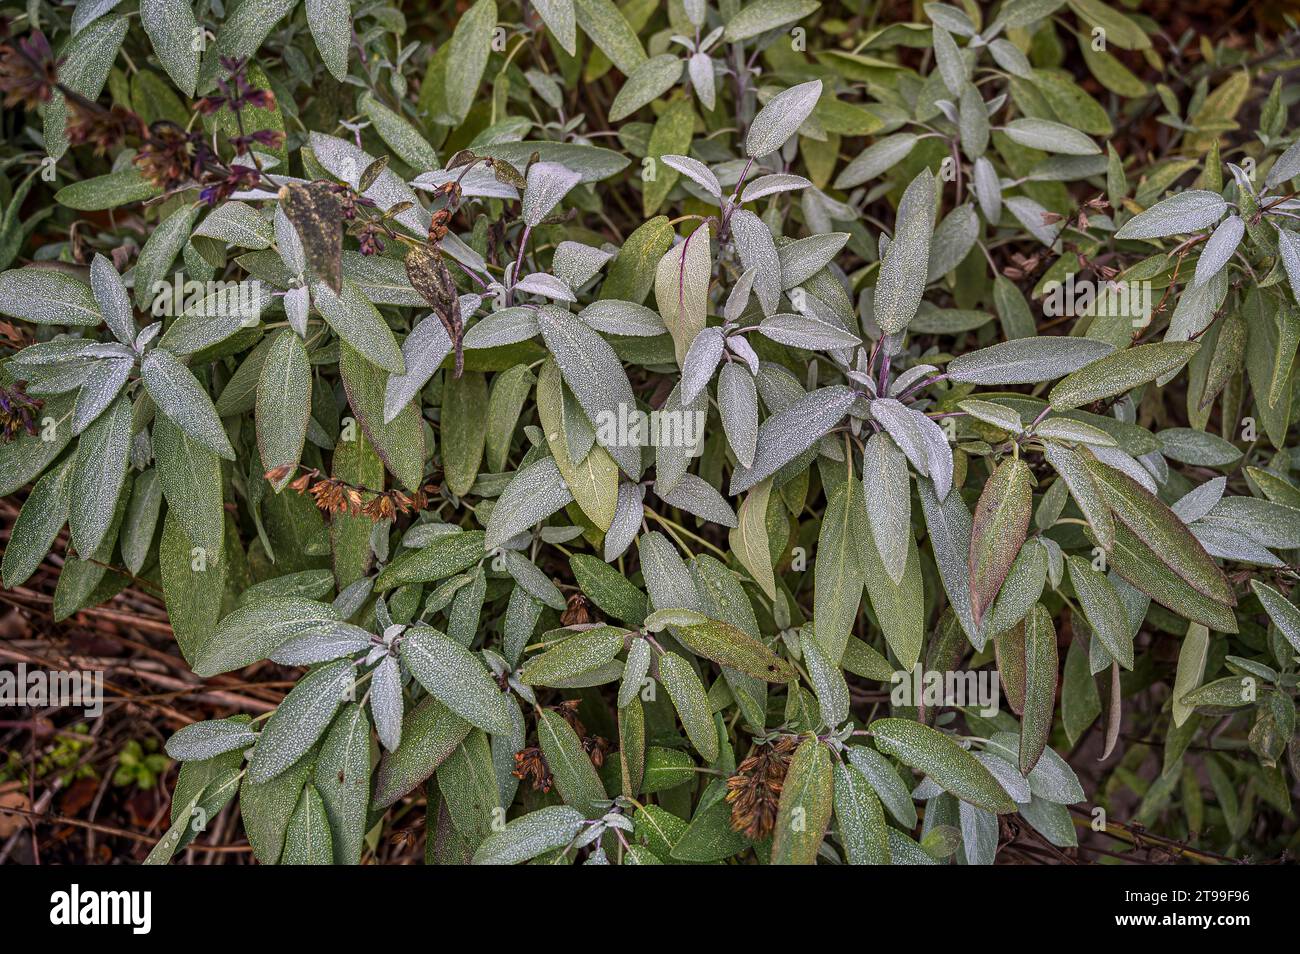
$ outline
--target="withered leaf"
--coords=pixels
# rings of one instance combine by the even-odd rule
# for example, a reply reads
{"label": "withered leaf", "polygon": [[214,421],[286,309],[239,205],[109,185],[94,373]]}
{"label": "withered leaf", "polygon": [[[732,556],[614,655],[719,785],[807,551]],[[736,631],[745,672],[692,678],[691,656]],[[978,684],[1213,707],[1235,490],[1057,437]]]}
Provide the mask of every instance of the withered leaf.
{"label": "withered leaf", "polygon": [[360,177],[358,184],[357,191],[364,194],[375,182],[389,164],[389,158],[386,154],[377,158],[368,165]]}
{"label": "withered leaf", "polygon": [[309,269],[318,278],[338,294],[341,290],[342,219],[342,205],[330,182],[317,181],[305,184],[287,184],[280,189],[279,201],[287,217],[299,234]]}
{"label": "withered leaf", "polygon": [[460,312],[457,288],[439,250],[434,245],[422,245],[411,248],[405,260],[406,273],[413,288],[421,295],[445,328],[454,346],[455,362],[455,377],[459,378],[463,368],[463,353],[462,349],[463,323]]}

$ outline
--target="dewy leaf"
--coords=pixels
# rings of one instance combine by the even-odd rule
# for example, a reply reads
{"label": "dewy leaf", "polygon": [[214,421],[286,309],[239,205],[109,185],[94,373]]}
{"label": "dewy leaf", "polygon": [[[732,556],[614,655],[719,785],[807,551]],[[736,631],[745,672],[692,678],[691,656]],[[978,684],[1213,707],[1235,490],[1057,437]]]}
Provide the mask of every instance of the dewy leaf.
{"label": "dewy leaf", "polygon": [[371,725],[362,706],[350,701],[343,708],[325,736],[315,768],[315,785],[328,820],[334,858],[337,863],[359,865],[369,816],[372,753]]}
{"label": "dewy leaf", "polygon": [[1016,339],[958,355],[944,369],[952,381],[984,385],[999,385],[1037,383],[1062,377],[1114,352],[1114,347],[1104,342],[1081,337],[1048,336]]}
{"label": "dewy leaf", "polygon": [[1047,744],[1053,719],[1059,670],[1056,633],[1050,616],[1043,604],[1037,603],[1024,621],[1025,663],[1025,693],[1019,754],[1019,767],[1021,775],[1028,776],[1038,763]]}
{"label": "dewy leaf", "polygon": [[837,665],[856,622],[863,590],[865,567],[858,552],[868,533],[866,506],[861,483],[850,478],[843,481],[831,494],[821,523],[814,566],[814,623],[816,640],[827,658]]}
{"label": "dewy leaf", "polygon": [[1026,537],[1032,509],[1032,478],[1028,467],[1019,457],[1000,463],[982,490],[974,515],[969,556],[972,615],[977,625],[981,622],[986,609],[992,605]]}
{"label": "dewy leaf", "polygon": [[669,695],[692,745],[708,763],[715,761],[719,753],[719,743],[706,692],[695,671],[685,659],[673,652],[663,652],[657,662],[659,678]]}
{"label": "dewy leaf", "polygon": [[729,536],[729,545],[732,552],[749,573],[759,587],[771,599],[776,599],[776,587],[772,564],[767,525],[767,515],[772,487],[771,480],[765,480],[752,489],[739,508],[736,527],[731,530]]}
{"label": "dewy leaf", "polygon": [[1157,498],[1130,477],[1101,463],[1089,455],[1084,455],[1084,462],[1097,487],[1117,518],[1157,553],[1161,561],[1195,589],[1211,599],[1229,606],[1236,606],[1236,598],[1222,571],[1182,522]]}
{"label": "dewy leaf", "polygon": [[522,200],[522,217],[526,225],[532,228],[540,224],[581,180],[581,174],[559,163],[553,162],[537,162],[530,167]]}
{"label": "dewy leaf", "polygon": [[90,559],[100,547],[113,522],[126,476],[131,442],[132,408],[126,396],[119,396],[110,407],[94,421],[80,437],[70,485],[71,496],[69,516],[70,535],[77,553],[83,560]]}
{"label": "dewy leaf", "polygon": [[934,223],[936,192],[933,174],[927,169],[914,178],[905,191],[899,205],[894,236],[882,260],[874,294],[874,316],[881,329],[887,334],[894,334],[906,328],[919,308],[925,287]]}
{"label": "dewy leaf", "polygon": [[747,40],[773,29],[792,23],[809,15],[820,7],[818,0],[757,0],[757,2],[740,5],[727,22],[724,37],[727,42],[736,43]]}
{"label": "dewy leaf", "polygon": [[521,863],[553,850],[564,847],[575,837],[585,820],[584,814],[571,806],[548,806],[514,819],[485,839],[473,855],[473,864],[491,864],[504,865]]}
{"label": "dewy leaf", "polygon": [[354,665],[350,659],[341,659],[314,670],[300,680],[279,705],[260,734],[248,767],[248,777],[251,784],[262,784],[282,773],[296,762],[324,733],[335,713],[352,688],[355,675]]}
{"label": "dewy leaf", "polygon": [[1134,662],[1133,636],[1124,608],[1114,587],[1105,574],[1094,569],[1086,559],[1071,555],[1067,561],[1071,583],[1085,616],[1095,635],[1105,647],[1107,652],[1125,668],[1131,669]]}
{"label": "dewy leaf", "polygon": [[767,682],[784,683],[795,677],[795,671],[788,662],[778,656],[761,641],[735,626],[720,620],[706,619],[702,622],[679,626],[676,631],[678,640],[695,654]]}
{"label": "dewy leaf", "polygon": [[653,283],[658,310],[673,339],[677,362],[681,367],[696,334],[705,326],[708,308],[708,290],[712,272],[712,258],[710,250],[708,224],[702,224],[681,243],[667,251],[658,263]]}
{"label": "dewy leaf", "polygon": [[504,696],[487,669],[475,655],[437,630],[429,627],[416,626],[409,629],[402,635],[401,658],[416,680],[432,695],[465,720],[489,733],[502,734],[511,732],[512,724]]}
{"label": "dewy leaf", "polygon": [[508,540],[566,506],[573,499],[552,458],[543,458],[517,471],[494,507],[488,523],[484,545],[488,551],[498,548]]}
{"label": "dewy leaf", "polygon": [[816,863],[819,849],[832,816],[834,787],[833,760],[828,747],[816,738],[807,738],[800,745],[791,761],[782,787],[777,816],[773,830],[771,863],[783,865],[811,865]]}
{"label": "dewy leaf", "polygon": [[1170,341],[1149,343],[1113,353],[1098,359],[1072,373],[1056,385],[1048,395],[1053,410],[1064,411],[1106,398],[1123,394],[1137,387],[1178,370],[1197,352],[1200,344],[1194,341]]}
{"label": "dewy leaf", "polygon": [[969,555],[972,527],[972,517],[960,494],[949,494],[943,501],[939,500],[931,481],[919,477],[917,484],[931,543],[944,589],[963,630],[977,649],[982,649],[987,635],[975,620],[971,607],[969,565]]}
{"label": "dewy leaf", "polygon": [[1171,713],[1175,727],[1181,727],[1192,714],[1193,708],[1183,703],[1183,697],[1202,683],[1210,641],[1208,629],[1203,624],[1191,623],[1180,649],[1171,700]]}
{"label": "dewy leaf", "polygon": [[493,33],[497,26],[497,6],[494,0],[479,0],[459,18],[449,43],[444,91],[448,111],[457,124],[465,119],[474,101],[477,90],[493,48]]}
{"label": "dewy leaf", "polygon": [[386,385],[384,400],[384,423],[389,424],[420,391],[451,352],[453,344],[445,328],[436,315],[428,315],[419,322],[403,342],[401,348],[404,363],[406,368],[405,373],[389,375]]}
{"label": "dewy leaf", "polygon": [[95,327],[104,319],[90,286],[65,273],[43,268],[30,267],[19,269],[13,269],[0,273],[0,313],[38,324],[52,324],[72,326]]}
{"label": "dewy leaf", "polygon": [[290,468],[274,487],[277,493],[293,478],[303,452],[311,409],[311,372],[309,358],[300,338],[291,329],[283,329],[276,337],[263,367],[257,391],[256,424],[258,445],[263,467],[268,471],[282,467]]}
{"label": "dewy leaf", "polygon": [[1251,580],[1251,587],[1269,617],[1284,637],[1296,651],[1300,653],[1300,612],[1293,603],[1275,589],[1258,580]]}
{"label": "dewy leaf", "polygon": [[169,76],[186,96],[193,96],[197,85],[201,47],[196,48],[194,41],[199,25],[190,4],[174,3],[169,0],[141,0],[139,8],[141,23],[153,46],[155,52]]}
{"label": "dewy leaf", "polygon": [[538,720],[538,740],[560,797],[586,817],[597,817],[603,812],[599,804],[609,798],[580,737],[561,714],[553,710],[542,710]]}
{"label": "dewy leaf", "polygon": [[1003,128],[1008,138],[1017,144],[1047,152],[1078,156],[1098,154],[1101,150],[1087,135],[1067,125],[1042,119],[1021,118],[1013,120]]}
{"label": "dewy leaf", "polygon": [[971,804],[996,813],[1015,812],[1015,804],[990,772],[969,752],[962,748],[949,736],[927,726],[902,718],[884,718],[872,722],[868,727],[877,748],[925,774],[946,791]]}
{"label": "dewy leaf", "polygon": [[907,561],[911,529],[911,499],[906,457],[887,434],[876,433],[869,438],[864,448],[862,484],[872,540],[887,573],[895,584],[901,583]]}
{"label": "dewy leaf", "polygon": [[747,270],[753,270],[753,291],[759,299],[764,315],[771,315],[779,305],[783,284],[780,258],[771,232],[766,224],[754,213],[744,209],[733,212],[731,223],[735,244],[743,266]]}
{"label": "dewy leaf", "polygon": [[1227,210],[1226,201],[1216,192],[1194,189],[1176,193],[1135,216],[1118,229],[1114,236],[1118,239],[1149,239],[1196,232],[1216,224]]}
{"label": "dewy leaf", "polygon": [[757,392],[753,376],[740,362],[728,361],[723,366],[718,376],[717,395],[722,424],[728,443],[742,467],[752,467],[757,444],[758,428],[758,415]]}
{"label": "dewy leaf", "polygon": [[635,69],[622,86],[610,106],[609,117],[610,122],[619,122],[655,100],[674,86],[681,77],[684,62],[674,54],[662,54],[646,60]]}
{"label": "dewy leaf", "polygon": [[144,356],[141,363],[141,374],[147,391],[160,411],[188,436],[225,459],[236,460],[236,455],[210,397],[191,372],[171,353],[161,348],[155,348]]}
{"label": "dewy leaf", "polygon": [[856,398],[855,392],[843,385],[833,385],[806,394],[764,422],[758,431],[757,447],[752,468],[738,468],[733,472],[729,493],[734,496],[753,487],[807,450],[841,421]]}
{"label": "dewy leaf", "polygon": [[610,0],[573,0],[578,24],[596,46],[624,76],[630,76],[647,57],[637,33],[617,6]]}
{"label": "dewy leaf", "polygon": [[628,429],[619,425],[636,412],[635,399],[626,373],[616,352],[598,333],[569,313],[546,305],[539,311],[538,318],[543,337],[569,387],[596,430],[596,440],[631,478],[639,478],[642,472],[640,446],[626,441],[622,436]]}
{"label": "dewy leaf", "polygon": [[936,494],[941,501],[946,498],[952,486],[953,464],[952,452],[943,429],[923,413],[892,398],[880,398],[871,402],[871,413],[897,444],[920,475],[930,477],[934,483]]}
{"label": "dewy leaf", "polygon": [[822,82],[818,79],[785,89],[772,98],[755,116],[750,125],[745,144],[746,154],[753,159],[766,156],[781,148],[811,114],[822,93]]}
{"label": "dewy leaf", "polygon": [[865,775],[853,764],[835,763],[834,768],[834,813],[839,835],[848,863],[866,865],[888,864],[891,860],[887,826],[880,800]]}
{"label": "dewy leaf", "polygon": [[350,279],[342,279],[342,292],[338,295],[323,281],[312,285],[312,300],[321,316],[335,333],[369,362],[396,375],[403,375],[406,371],[403,356],[390,329],[376,308]]}

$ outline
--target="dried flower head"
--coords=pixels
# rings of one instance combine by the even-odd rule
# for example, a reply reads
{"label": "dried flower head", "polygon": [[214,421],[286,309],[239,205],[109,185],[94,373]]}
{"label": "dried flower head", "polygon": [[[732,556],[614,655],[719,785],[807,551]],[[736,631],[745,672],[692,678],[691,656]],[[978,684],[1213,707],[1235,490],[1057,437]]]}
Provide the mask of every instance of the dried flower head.
{"label": "dried flower head", "polygon": [[58,69],[60,61],[56,60],[46,36],[39,30],[34,30],[25,36],[0,45],[0,93],[4,94],[3,104],[7,108],[22,107],[31,111],[50,101],[59,82]]}
{"label": "dried flower head", "polygon": [[781,736],[769,743],[760,745],[737,767],[737,773],[728,779],[726,799],[732,806],[731,828],[756,841],[769,836],[776,822],[781,792],[789,765],[798,741],[795,736]]}

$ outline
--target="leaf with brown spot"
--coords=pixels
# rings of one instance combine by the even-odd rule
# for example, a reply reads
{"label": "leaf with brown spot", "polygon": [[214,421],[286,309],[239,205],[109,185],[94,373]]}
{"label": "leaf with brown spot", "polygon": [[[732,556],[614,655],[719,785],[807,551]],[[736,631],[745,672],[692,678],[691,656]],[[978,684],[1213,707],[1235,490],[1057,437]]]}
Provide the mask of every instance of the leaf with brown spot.
{"label": "leaf with brown spot", "polygon": [[282,187],[279,194],[280,205],[298,233],[310,270],[337,294],[341,292],[342,271],[341,262],[343,228],[342,223],[342,204],[328,182],[312,182],[304,184],[291,183]]}

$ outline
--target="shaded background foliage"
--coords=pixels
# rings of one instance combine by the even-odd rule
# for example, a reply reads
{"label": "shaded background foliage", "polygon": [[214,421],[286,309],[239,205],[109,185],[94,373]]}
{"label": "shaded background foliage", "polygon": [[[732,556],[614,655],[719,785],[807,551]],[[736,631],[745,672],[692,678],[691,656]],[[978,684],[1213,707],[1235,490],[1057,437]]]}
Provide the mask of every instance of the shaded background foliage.
{"label": "shaded background foliage", "polygon": [[[1300,529],[1292,428],[1300,274],[1292,5],[1052,2],[961,4],[560,0],[436,5],[334,0],[169,3],[3,4],[0,284],[0,506],[6,514],[1,663],[106,670],[106,717],[83,721],[73,708],[4,710],[0,858],[27,861],[351,862],[484,861],[1031,863],[1280,861],[1295,849],[1297,611],[1290,601]],[[920,662],[930,671],[1000,673],[1003,710],[891,703],[890,672]],[[702,451],[631,448],[599,431],[602,413],[633,406],[707,413]],[[261,322],[201,313],[180,288],[176,315],[155,310],[154,282],[260,279]],[[1152,319],[1053,311],[1052,281],[1149,282]]]}

